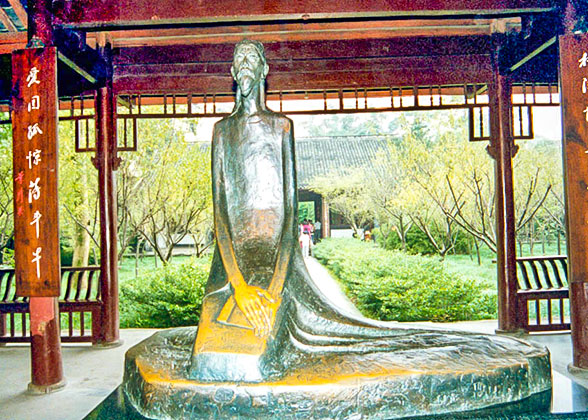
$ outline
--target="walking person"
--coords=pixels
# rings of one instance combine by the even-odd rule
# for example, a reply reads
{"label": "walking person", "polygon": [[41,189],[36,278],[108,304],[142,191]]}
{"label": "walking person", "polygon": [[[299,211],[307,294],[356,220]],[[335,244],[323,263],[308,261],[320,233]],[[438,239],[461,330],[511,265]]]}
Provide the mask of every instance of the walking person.
{"label": "walking person", "polygon": [[322,239],[321,232],[322,225],[320,221],[318,220],[317,220],[314,225],[314,229],[315,233],[314,238],[314,242],[315,244],[319,242]]}

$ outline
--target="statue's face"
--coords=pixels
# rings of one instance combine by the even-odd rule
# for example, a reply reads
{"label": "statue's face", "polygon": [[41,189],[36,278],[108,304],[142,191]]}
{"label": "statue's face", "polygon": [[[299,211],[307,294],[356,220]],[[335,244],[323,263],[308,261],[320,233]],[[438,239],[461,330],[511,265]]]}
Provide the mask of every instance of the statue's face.
{"label": "statue's face", "polygon": [[231,71],[233,77],[238,84],[240,88],[242,96],[247,97],[251,92],[254,86],[267,75],[268,66],[264,64],[256,48],[253,45],[245,44],[238,47],[235,52]]}

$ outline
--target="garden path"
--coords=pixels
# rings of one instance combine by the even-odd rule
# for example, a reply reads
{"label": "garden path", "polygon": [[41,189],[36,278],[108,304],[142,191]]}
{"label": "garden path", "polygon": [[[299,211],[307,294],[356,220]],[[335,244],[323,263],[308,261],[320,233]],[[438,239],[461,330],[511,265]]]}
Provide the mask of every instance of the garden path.
{"label": "garden path", "polygon": [[305,257],[304,259],[309,273],[318,289],[336,306],[346,312],[355,316],[363,316],[342,290],[339,284],[330,274],[327,269],[323,266],[313,257]]}

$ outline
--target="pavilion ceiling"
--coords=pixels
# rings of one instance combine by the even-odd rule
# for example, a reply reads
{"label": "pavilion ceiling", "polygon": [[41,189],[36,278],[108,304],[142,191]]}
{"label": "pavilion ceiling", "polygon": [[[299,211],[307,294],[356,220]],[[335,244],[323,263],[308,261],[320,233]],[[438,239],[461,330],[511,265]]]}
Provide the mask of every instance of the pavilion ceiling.
{"label": "pavilion ceiling", "polygon": [[[439,84],[488,81],[491,77],[492,65],[490,56],[492,40],[487,36],[472,37],[412,38],[278,42],[265,42],[267,59],[271,67],[268,82],[268,90],[306,90],[336,88],[401,86],[417,84]],[[176,45],[165,47],[140,47],[119,49],[114,57],[115,73],[115,89],[120,92],[133,92],[142,91],[146,93],[171,92],[230,92],[233,85],[229,70],[232,58],[233,43],[227,44]]]}
{"label": "pavilion ceiling", "polygon": [[62,7],[56,12],[63,23],[74,28],[100,29],[121,27],[144,26],[229,23],[234,24],[250,22],[272,22],[319,21],[348,19],[401,18],[474,16],[479,17],[517,15],[555,11],[559,2],[551,0],[375,0],[363,1],[315,0],[300,0],[287,2],[278,0],[227,0],[205,1],[184,0],[164,1],[140,0],[80,0],[60,3]]}
{"label": "pavilion ceiling", "polygon": [[[554,40],[558,30],[561,0],[379,0],[348,2],[325,0],[302,0],[287,2],[275,0],[205,1],[185,0],[163,1],[141,0],[53,1],[54,23],[60,49],[67,58],[60,66],[60,96],[78,93],[102,82],[108,75],[104,60],[96,54],[96,46],[108,43],[113,47],[114,89],[122,93],[201,93],[230,92],[233,87],[229,71],[233,45],[244,37],[264,42],[271,69],[267,89],[275,91],[476,83],[490,81],[493,69],[493,55],[499,43],[503,46],[500,55],[501,69],[514,72],[515,81],[553,82],[557,80],[557,52]],[[18,0],[3,0],[8,2],[6,32],[0,36],[0,75],[0,99],[6,100],[10,91],[10,61],[6,54],[26,45],[26,10]],[[5,21],[0,11],[0,24]]]}

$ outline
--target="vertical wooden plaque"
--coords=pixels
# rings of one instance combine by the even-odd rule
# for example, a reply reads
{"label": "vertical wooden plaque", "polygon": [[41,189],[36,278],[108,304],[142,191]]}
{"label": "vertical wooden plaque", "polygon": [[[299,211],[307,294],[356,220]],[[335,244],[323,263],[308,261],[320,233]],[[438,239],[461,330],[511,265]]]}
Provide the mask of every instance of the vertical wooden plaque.
{"label": "vertical wooden plaque", "polygon": [[58,181],[57,124],[58,120],[57,75],[57,49],[53,47],[19,50],[12,53],[12,89],[13,165],[16,292],[18,296],[41,297],[58,297],[60,290],[60,265],[57,185]]}
{"label": "vertical wooden plaque", "polygon": [[560,36],[560,81],[562,100],[564,175],[565,180],[569,285],[571,310],[572,338],[574,350],[574,366],[588,368],[588,340],[586,334],[588,327],[588,35],[583,34]]}

